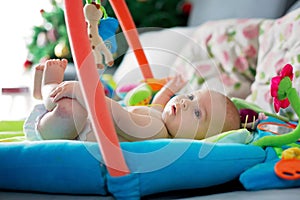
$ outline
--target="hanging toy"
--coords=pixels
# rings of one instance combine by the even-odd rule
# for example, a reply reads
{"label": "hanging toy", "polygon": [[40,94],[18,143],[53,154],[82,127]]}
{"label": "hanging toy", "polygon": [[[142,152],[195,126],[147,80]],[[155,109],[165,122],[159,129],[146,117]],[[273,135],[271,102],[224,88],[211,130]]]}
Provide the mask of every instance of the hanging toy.
{"label": "hanging toy", "polygon": [[124,102],[126,106],[134,106],[149,105],[152,98],[152,92],[151,88],[148,84],[144,83],[141,84],[127,93],[124,99]]}
{"label": "hanging toy", "polygon": [[104,56],[106,65],[111,66],[114,64],[113,56],[105,44],[103,40],[99,34],[98,26],[99,22],[103,15],[103,13],[101,9],[101,5],[94,2],[93,2],[88,1],[85,5],[83,9],[85,18],[87,25],[88,35],[90,42],[97,67],[97,68],[102,69],[104,68],[103,56]]}
{"label": "hanging toy", "polygon": [[131,106],[148,105],[150,104],[153,97],[167,82],[168,78],[158,79],[150,78],[145,80],[144,80],[140,82],[142,83],[132,84],[128,84],[118,87],[116,90],[117,95],[122,99],[124,99],[124,104],[127,106]]}
{"label": "hanging toy", "polygon": [[103,40],[104,40],[105,44],[112,54],[116,53],[117,49],[116,32],[119,26],[119,23],[117,19],[112,17],[109,17],[106,12],[106,11],[102,5],[101,8],[101,9],[103,13],[103,17],[100,21],[99,25],[98,26],[99,34]]}

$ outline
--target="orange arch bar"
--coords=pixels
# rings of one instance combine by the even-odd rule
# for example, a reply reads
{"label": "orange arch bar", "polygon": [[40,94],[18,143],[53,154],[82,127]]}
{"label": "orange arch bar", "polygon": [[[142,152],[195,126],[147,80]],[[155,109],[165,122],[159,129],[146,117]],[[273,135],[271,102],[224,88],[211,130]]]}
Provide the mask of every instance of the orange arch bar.
{"label": "orange arch bar", "polygon": [[104,89],[100,81],[99,77],[86,30],[86,25],[83,13],[83,5],[82,0],[65,0],[65,5],[66,13],[65,11],[66,23],[73,56],[77,72],[89,114],[91,118],[91,122],[106,166],[110,175],[113,176],[122,176],[130,173],[130,172],[124,158],[113,123],[112,119],[107,107],[105,99]]}
{"label": "orange arch bar", "polygon": [[153,75],[150,66],[146,57],[144,51],[140,42],[137,30],[131,15],[127,6],[127,5],[124,0],[110,0],[110,3],[117,17],[129,46],[133,49],[134,53],[140,67],[143,76],[145,80],[151,78],[153,78]]}

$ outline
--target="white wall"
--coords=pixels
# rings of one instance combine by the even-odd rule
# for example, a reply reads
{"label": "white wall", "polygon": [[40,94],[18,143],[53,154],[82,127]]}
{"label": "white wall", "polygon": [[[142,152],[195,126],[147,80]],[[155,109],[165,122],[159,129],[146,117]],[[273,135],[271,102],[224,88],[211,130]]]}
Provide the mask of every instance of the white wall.
{"label": "white wall", "polygon": [[40,14],[40,10],[43,9],[47,11],[51,9],[50,0],[16,0],[12,1],[1,1],[0,12],[0,24],[1,28],[0,33],[0,120],[15,120],[24,119],[29,113],[34,103],[31,92],[19,94],[13,94],[9,95],[1,94],[1,88],[6,87],[12,87],[29,86],[31,90],[33,83],[33,75],[29,73],[24,73],[23,64],[27,57],[28,50],[27,52],[25,39],[31,38],[32,28],[33,26],[42,24],[43,20]]}
{"label": "white wall", "polygon": [[42,18],[40,14],[40,9],[49,10],[50,12],[51,5],[49,0],[16,0],[12,1],[1,1],[0,12],[0,24],[1,28],[0,41],[0,88],[2,87],[19,86],[28,82],[22,74],[24,73],[23,68],[23,64],[27,57],[27,51],[26,46],[25,39],[30,37],[31,32],[34,25],[38,25],[42,23]]}

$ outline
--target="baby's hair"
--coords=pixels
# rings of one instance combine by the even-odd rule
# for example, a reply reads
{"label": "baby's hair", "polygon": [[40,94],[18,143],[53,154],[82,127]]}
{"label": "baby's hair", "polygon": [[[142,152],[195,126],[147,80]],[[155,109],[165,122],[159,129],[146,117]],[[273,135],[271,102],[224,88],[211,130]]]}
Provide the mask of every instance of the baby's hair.
{"label": "baby's hair", "polygon": [[208,90],[211,100],[210,100],[212,105],[210,109],[211,116],[210,119],[210,124],[208,128],[204,134],[204,137],[208,137],[224,132],[232,130],[236,130],[240,128],[240,116],[238,110],[230,98],[220,92],[213,90]]}
{"label": "baby's hair", "polygon": [[240,127],[240,117],[238,109],[236,107],[229,97],[225,96],[226,100],[226,117],[222,132],[239,129]]}
{"label": "baby's hair", "polygon": [[236,107],[229,97],[217,91],[211,90],[210,91],[210,92],[221,96],[224,100],[225,101],[224,103],[225,109],[221,112],[225,112],[225,116],[224,114],[225,119],[224,119],[222,127],[220,127],[222,131],[220,132],[224,132],[232,130],[236,130],[240,128],[240,117],[238,109]]}

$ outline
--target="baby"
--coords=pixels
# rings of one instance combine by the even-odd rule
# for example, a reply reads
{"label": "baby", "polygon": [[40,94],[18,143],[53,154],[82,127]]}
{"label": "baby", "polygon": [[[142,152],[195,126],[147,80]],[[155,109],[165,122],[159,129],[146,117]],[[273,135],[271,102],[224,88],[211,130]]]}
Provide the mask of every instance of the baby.
{"label": "baby", "polygon": [[[154,97],[151,106],[141,106],[123,107],[113,99],[106,97],[106,103],[110,112],[120,141],[135,141],[162,138],[174,138],[203,139],[217,134],[223,132],[240,128],[240,119],[239,112],[229,98],[215,91],[209,90],[198,90],[188,94],[174,96],[174,94],[180,90],[185,86],[186,82],[181,76],[178,75],[168,78],[168,81]],[[49,60],[43,65],[36,66],[34,85],[34,97],[43,100],[44,104],[37,105],[26,121],[24,130],[29,140],[45,139],[78,139],[90,141],[96,141],[89,122],[88,115],[78,81],[63,81],[64,72],[67,65],[67,60],[64,59],[60,60]]]}

